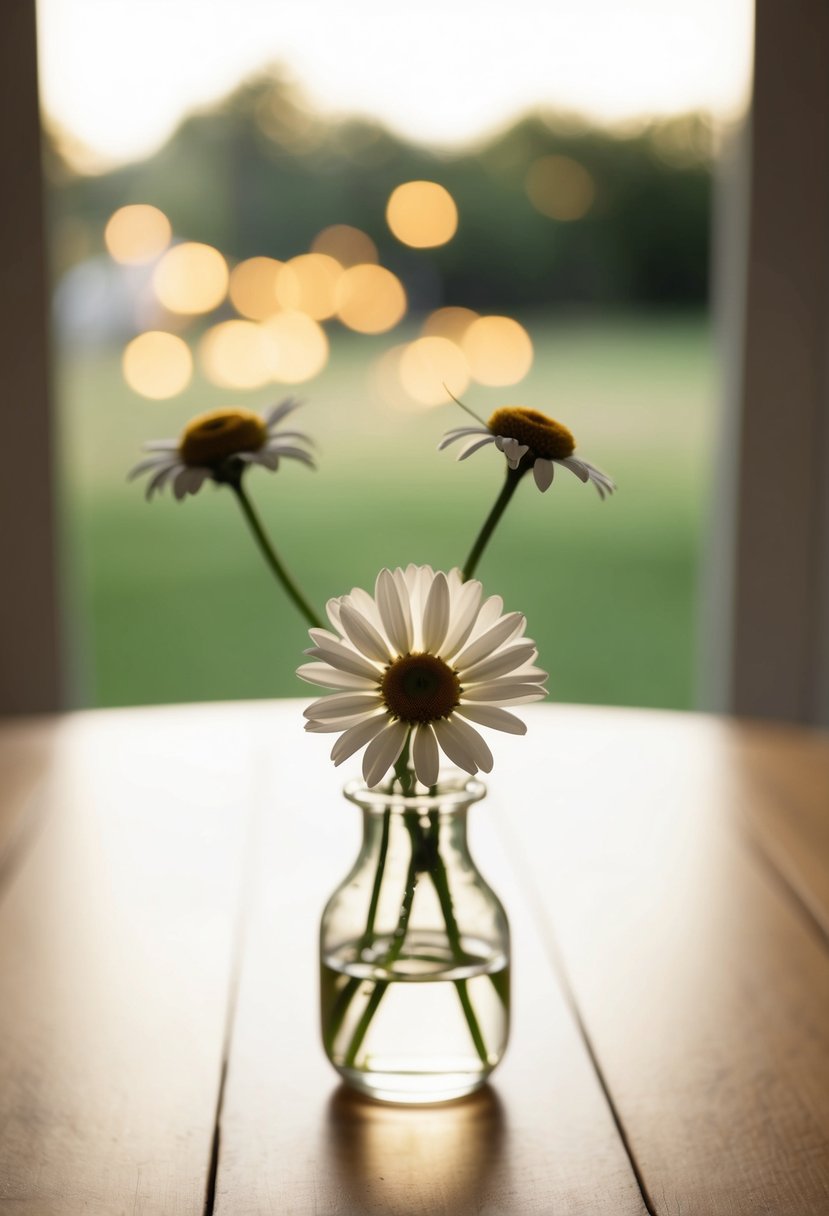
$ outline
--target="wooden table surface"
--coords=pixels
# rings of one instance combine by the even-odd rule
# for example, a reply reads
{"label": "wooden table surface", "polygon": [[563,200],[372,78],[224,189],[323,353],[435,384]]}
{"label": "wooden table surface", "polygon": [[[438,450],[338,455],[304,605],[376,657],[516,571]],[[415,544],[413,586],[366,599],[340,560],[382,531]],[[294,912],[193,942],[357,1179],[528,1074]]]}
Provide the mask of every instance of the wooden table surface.
{"label": "wooden table surface", "polygon": [[334,1216],[640,1214],[810,1216],[829,1211],[829,736],[663,712],[543,706],[527,710],[527,738],[496,737],[489,798],[472,812],[472,851],[510,912],[515,953],[515,1012],[511,1047],[488,1088],[459,1103],[415,1110],[365,1103],[341,1088],[318,1043],[316,925],[322,905],[351,862],[359,839],[358,813],[339,796],[344,775],[327,762],[327,739],[302,733],[298,703],[282,702],[94,712],[0,726],[0,1212],[17,1216],[323,1214]]}

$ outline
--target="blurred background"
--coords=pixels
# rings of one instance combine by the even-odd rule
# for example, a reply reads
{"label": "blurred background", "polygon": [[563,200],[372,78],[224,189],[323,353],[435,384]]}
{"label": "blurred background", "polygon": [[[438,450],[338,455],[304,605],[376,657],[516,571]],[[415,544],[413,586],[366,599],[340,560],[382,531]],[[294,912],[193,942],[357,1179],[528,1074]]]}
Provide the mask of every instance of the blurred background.
{"label": "blurred background", "polygon": [[168,1],[40,0],[38,14],[67,586],[70,592],[74,704],[105,705],[304,694],[293,673],[307,635],[260,560],[231,495],[210,485],[181,505],[165,494],[147,505],[140,485],[124,480],[146,439],[176,436],[191,415],[218,405],[264,406],[294,394],[306,403],[296,421],[318,444],[318,472],[287,462],[276,475],[254,470],[247,484],[286,563],[316,602],[372,581],[381,565],[461,564],[502,483],[504,460],[490,447],[462,464],[435,449],[443,431],[466,422],[444,385],[485,418],[501,404],[522,404],[560,418],[576,435],[577,453],[614,475],[620,490],[608,503],[565,473],[543,497],[525,482],[477,571],[486,588],[526,614],[557,700],[685,708],[694,704],[700,572],[718,430],[718,383],[709,302],[712,214],[721,162],[748,100],[751,5],[704,0],[618,5],[601,0],[405,6]]}

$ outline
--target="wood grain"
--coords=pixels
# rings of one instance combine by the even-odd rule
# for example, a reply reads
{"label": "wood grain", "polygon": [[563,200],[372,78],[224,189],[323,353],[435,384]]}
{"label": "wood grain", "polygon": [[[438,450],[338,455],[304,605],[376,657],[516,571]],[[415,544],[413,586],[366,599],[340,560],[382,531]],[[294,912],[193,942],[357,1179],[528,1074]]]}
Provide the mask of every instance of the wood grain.
{"label": "wood grain", "polygon": [[640,1170],[652,1209],[658,1213],[801,1216],[829,1211],[829,955],[806,917],[752,847],[744,828],[746,785],[741,775],[740,728],[691,716],[621,711],[566,711],[545,707],[531,718],[549,743],[557,739],[554,781],[543,785],[538,768],[516,766],[520,751],[511,744],[501,750],[505,769],[521,774],[518,784],[493,782],[495,796],[534,808],[509,820],[553,948],[560,950],[590,1041]]}
{"label": "wood grain", "polygon": [[[358,814],[339,794],[343,777],[328,764],[326,739],[293,733],[285,720],[270,754],[273,797],[260,825],[258,895],[251,910],[222,1120],[216,1216],[331,1214],[342,1216],[497,1213],[522,1216],[644,1213],[644,1206],[612,1117],[517,884],[505,861],[486,806],[473,809],[472,845],[482,869],[509,906],[515,940],[516,1012],[511,1047],[491,1086],[468,1100],[447,1106],[412,1110],[377,1105],[348,1094],[323,1056],[317,1024],[317,925],[322,906],[355,857],[359,835]],[[286,780],[286,770],[305,775],[301,782]]]}
{"label": "wood grain", "polygon": [[[318,1043],[316,958],[318,913],[358,847],[358,812],[343,802],[323,738],[302,735],[297,702],[73,715],[50,724],[0,725],[0,852],[34,814],[38,823],[0,890],[0,1211],[23,1216],[202,1216],[211,1181],[211,1154],[225,1048],[230,1052],[221,1121],[215,1196],[217,1216],[317,1213],[334,1216],[592,1213],[687,1216],[824,1216],[829,1209],[829,953],[815,920],[825,914],[829,854],[823,792],[827,736],[664,713],[531,706],[528,738],[498,737],[489,799],[472,813],[472,851],[510,910],[515,942],[515,1017],[512,1045],[491,1086],[466,1102],[421,1111],[375,1106],[340,1089]],[[237,1000],[233,959],[243,941]]]}
{"label": "wood grain", "polygon": [[193,708],[80,715],[67,721],[60,765],[48,787],[51,804],[45,825],[11,881],[0,907],[0,1210],[20,1216],[115,1216],[119,1213],[201,1216],[204,1206],[225,1029],[232,952],[246,823],[252,796],[244,712]]}
{"label": "wood grain", "polygon": [[741,790],[740,804],[747,826],[763,849],[770,863],[783,877],[829,939],[829,738],[825,733],[781,727],[768,727],[757,724],[734,732],[735,765],[733,778]]}

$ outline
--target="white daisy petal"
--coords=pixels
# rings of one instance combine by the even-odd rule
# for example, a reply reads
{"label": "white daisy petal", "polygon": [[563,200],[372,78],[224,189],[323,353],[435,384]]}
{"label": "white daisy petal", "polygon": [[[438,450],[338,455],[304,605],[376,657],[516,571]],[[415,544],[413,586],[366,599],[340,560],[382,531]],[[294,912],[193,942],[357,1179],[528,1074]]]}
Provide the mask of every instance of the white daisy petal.
{"label": "white daisy petal", "polygon": [[389,652],[388,645],[371,623],[366,619],[346,601],[340,605],[339,613],[342,630],[357,649],[369,659],[385,664],[393,657]]}
{"label": "white daisy petal", "polygon": [[519,679],[522,681],[533,681],[541,683],[545,683],[549,677],[546,672],[534,665],[531,665],[526,667],[522,667],[519,672],[513,673],[511,679]]}
{"label": "white daisy petal", "polygon": [[248,453],[243,455],[247,463],[256,463],[273,471],[277,470],[279,465],[280,453],[268,448],[263,448],[256,452]]}
{"label": "white daisy petal", "polygon": [[[327,609],[334,631],[315,627],[309,631],[314,645],[305,652],[315,661],[300,666],[299,676],[334,691],[318,698],[304,711],[310,733],[339,733],[331,758],[338,764],[364,745],[363,774],[368,785],[377,785],[394,765],[411,733],[412,747],[410,769],[421,783],[430,786],[437,783],[441,753],[468,773],[492,769],[492,755],[477,725],[517,734],[525,733],[524,722],[500,707],[543,699],[547,674],[535,665],[537,653],[534,641],[522,638],[527,623],[522,613],[503,613],[503,602],[498,595],[482,601],[482,586],[474,579],[464,584],[460,570],[436,573],[430,566],[412,566],[379,572],[373,597],[361,589],[329,602]],[[385,676],[401,664],[398,679]]]}
{"label": "white daisy petal", "polygon": [[559,459],[558,463],[564,466],[572,472],[585,484],[589,478],[589,473],[585,464],[577,458],[573,457]]}
{"label": "white daisy petal", "polygon": [[209,476],[209,470],[184,466],[177,472],[173,480],[173,492],[177,500],[181,500],[188,494],[195,494],[201,486],[206,477]]}
{"label": "white daisy petal", "polygon": [[526,626],[526,620],[521,612],[513,612],[504,616],[482,634],[475,638],[456,658],[453,665],[461,673],[468,667],[472,666],[513,637]]}
{"label": "white daisy petal", "polygon": [[382,705],[382,700],[377,690],[363,692],[349,692],[324,696],[313,702],[302,712],[306,718],[319,721],[351,716],[374,710]]}
{"label": "white daisy petal", "polygon": [[268,438],[266,446],[277,446],[283,444],[285,440],[299,441],[310,446],[314,446],[314,440],[304,432],[294,431],[280,431],[272,434],[269,428]]}
{"label": "white daisy petal", "polygon": [[465,644],[471,634],[478,614],[482,593],[482,586],[479,581],[473,579],[462,585],[457,591],[453,607],[454,617],[446,638],[441,648],[442,657],[448,660]]}
{"label": "white daisy petal", "polygon": [[409,729],[407,725],[400,721],[392,721],[378,734],[369,743],[364,754],[362,767],[364,780],[369,787],[377,785],[396,762],[405,744]]}
{"label": "white daisy petal", "polygon": [[516,469],[524,456],[529,450],[528,446],[521,443],[517,440],[509,437],[497,436],[495,440],[496,445],[505,456],[511,469]]}
{"label": "white daisy petal", "polygon": [[422,621],[422,649],[431,654],[439,653],[450,623],[450,602],[448,582],[444,572],[437,572],[432,583],[424,607]]}
{"label": "white daisy petal", "polygon": [[326,645],[330,643],[337,645],[341,645],[343,640],[340,636],[322,627],[312,627],[309,631],[309,635],[314,642],[318,645]]}
{"label": "white daisy petal", "polygon": [[388,720],[388,714],[378,714],[362,721],[350,727],[333,746],[331,753],[331,759],[337,767],[366,744],[376,737],[384,728]]}
{"label": "white daisy petal", "polygon": [[[456,740],[460,742],[472,756],[478,768],[485,772],[491,772],[494,762],[492,754],[487,744],[480,734],[461,718],[456,716],[445,721],[445,725],[454,736]],[[445,740],[447,732],[443,731],[443,737]]]}
{"label": "white daisy petal", "polygon": [[480,435],[487,436],[490,442],[493,438],[487,427],[478,426],[480,427],[466,427],[456,428],[446,433],[443,437],[439,445],[437,450],[443,450],[450,445],[460,439],[472,435]]}
{"label": "white daisy petal", "polygon": [[[307,720],[304,727],[305,731],[311,733],[341,733],[366,721],[367,715],[363,712],[328,720]],[[388,715],[381,713],[381,717]]]}
{"label": "white daisy petal", "polygon": [[478,768],[473,753],[468,747],[464,738],[454,729],[457,719],[454,724],[448,719],[442,719],[434,723],[434,730],[439,748],[455,765],[472,775],[477,774]]}
{"label": "white daisy petal", "polygon": [[288,457],[302,462],[312,468],[316,467],[315,463],[311,455],[302,449],[291,445],[274,445],[261,450],[263,455],[268,454],[279,457]]}
{"label": "white daisy petal", "polygon": [[423,785],[430,787],[437,784],[439,773],[439,749],[432,726],[427,723],[421,723],[414,727],[412,749],[412,759],[416,777]]}
{"label": "white daisy petal", "polygon": [[493,680],[491,683],[476,685],[464,691],[463,698],[464,704],[471,702],[497,705],[522,704],[543,699],[547,691],[534,682],[512,682],[505,680]]}
{"label": "white daisy petal", "polygon": [[534,659],[538,655],[534,643],[529,640],[501,648],[494,654],[489,655],[472,666],[463,670],[462,679],[464,687],[490,681],[494,678],[513,672]]}
{"label": "white daisy petal", "polygon": [[482,439],[475,440],[465,445],[457,457],[458,461],[464,460],[483,447],[494,442],[494,438],[490,435]]}
{"label": "white daisy petal", "polygon": [[425,607],[432,584],[436,576],[431,566],[423,566],[415,569],[414,590],[411,597],[411,609],[414,627],[413,632],[415,648],[419,650],[423,648],[423,631],[422,626]]}
{"label": "white daisy petal", "polygon": [[487,598],[482,604],[470,635],[473,640],[478,637],[500,619],[503,613],[503,598],[497,594]]}
{"label": "white daisy petal", "polygon": [[271,408],[266,417],[266,425],[269,430],[279,423],[279,422],[300,406],[300,402],[294,398],[287,398],[287,399]]}
{"label": "white daisy petal", "polygon": [[326,642],[325,645],[309,648],[305,653],[311,658],[320,659],[339,670],[377,680],[379,675],[377,667],[357,652],[341,644]]}
{"label": "white daisy petal", "polygon": [[367,691],[376,686],[376,679],[371,679],[332,668],[329,664],[322,662],[303,664],[297,670],[296,675],[301,679],[309,683],[333,689],[349,689]]}
{"label": "white daisy petal", "polygon": [[153,452],[174,453],[178,454],[179,441],[175,439],[166,439],[162,440],[154,440],[146,442],[141,445],[143,450]]}
{"label": "white daisy petal", "polygon": [[[129,471],[126,479],[131,481],[143,473],[149,470],[158,468],[169,463],[169,456],[167,453],[159,455],[142,460]],[[174,465],[179,463],[177,457],[172,463]]]}
{"label": "white daisy petal", "polygon": [[[479,681],[483,682],[492,682],[499,679],[507,679],[510,683],[533,684],[537,685],[542,689],[548,679],[548,675],[532,664],[529,664],[518,668],[501,676],[494,677],[489,681]],[[475,687],[474,683],[469,687]]]}
{"label": "white daisy petal", "polygon": [[505,710],[492,705],[467,705],[462,703],[456,710],[457,714],[480,725],[516,735],[525,735],[527,729],[526,725],[521,719]]}
{"label": "white daisy petal", "polygon": [[553,481],[554,475],[554,463],[550,460],[537,458],[533,466],[533,475],[537,487],[541,492],[545,492],[549,488]]}
{"label": "white daisy petal", "polygon": [[328,617],[335,630],[341,631],[340,624],[340,606],[342,602],[342,597],[333,597],[326,602],[325,610]]}
{"label": "white daisy petal", "polygon": [[155,492],[161,490],[169,479],[176,471],[180,467],[178,462],[162,466],[148,482],[146,490],[146,497],[149,501]]}
{"label": "white daisy petal", "polygon": [[412,632],[411,623],[403,606],[392,571],[385,569],[379,573],[376,583],[375,596],[385,631],[396,653],[402,655],[409,653],[412,645]]}
{"label": "white daisy petal", "polygon": [[377,631],[382,634],[383,630],[383,624],[375,600],[363,588],[353,588],[346,598],[353,608],[360,612],[363,617],[372,624]]}
{"label": "white daisy petal", "polygon": [[587,470],[590,481],[594,484],[602,499],[616,490],[616,483],[606,474],[599,469],[585,461],[580,461]]}

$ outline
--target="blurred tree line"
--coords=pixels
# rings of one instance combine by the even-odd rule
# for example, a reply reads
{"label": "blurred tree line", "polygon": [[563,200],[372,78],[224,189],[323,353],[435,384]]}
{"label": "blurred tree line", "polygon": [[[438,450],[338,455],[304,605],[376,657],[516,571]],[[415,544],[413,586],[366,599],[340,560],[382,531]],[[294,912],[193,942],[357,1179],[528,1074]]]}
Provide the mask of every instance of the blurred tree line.
{"label": "blurred tree line", "polygon": [[[132,201],[155,204],[169,216],[178,237],[211,243],[233,260],[261,254],[284,259],[307,250],[316,233],[332,223],[347,223],[367,231],[379,248],[381,260],[403,278],[415,309],[455,303],[488,310],[566,303],[700,306],[707,298],[712,167],[711,131],[700,114],[658,122],[630,135],[607,132],[556,114],[534,113],[476,148],[445,155],[403,140],[362,118],[327,122],[311,111],[277,69],[247,81],[221,103],[187,118],[163,148],[151,158],[99,175],[73,173],[53,140],[47,140],[46,166],[56,231],[72,235],[56,249],[57,270],[101,250],[104,224],[114,209]],[[385,204],[391,190],[403,180],[436,179],[452,193],[459,210],[458,234],[445,247],[413,251],[397,243],[385,224]],[[566,157],[586,171],[592,181],[593,199],[583,218],[562,221],[541,213],[530,200],[526,181],[534,163],[549,156]]]}

